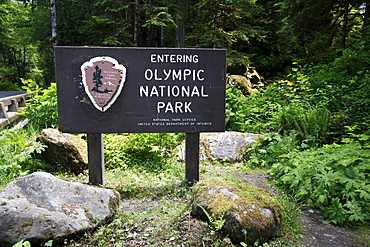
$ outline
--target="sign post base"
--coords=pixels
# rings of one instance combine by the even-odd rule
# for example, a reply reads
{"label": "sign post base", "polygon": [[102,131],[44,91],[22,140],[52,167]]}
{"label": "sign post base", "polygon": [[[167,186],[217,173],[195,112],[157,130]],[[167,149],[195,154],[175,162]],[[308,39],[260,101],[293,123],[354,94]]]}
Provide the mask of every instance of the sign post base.
{"label": "sign post base", "polygon": [[93,185],[104,185],[104,153],[103,138],[103,134],[99,133],[89,133],[87,134],[88,154],[88,159],[89,179],[89,183]]}
{"label": "sign post base", "polygon": [[187,182],[190,186],[194,184],[199,181],[199,144],[200,134],[199,132],[197,133],[186,133],[185,155],[185,159],[186,171],[185,178]]}

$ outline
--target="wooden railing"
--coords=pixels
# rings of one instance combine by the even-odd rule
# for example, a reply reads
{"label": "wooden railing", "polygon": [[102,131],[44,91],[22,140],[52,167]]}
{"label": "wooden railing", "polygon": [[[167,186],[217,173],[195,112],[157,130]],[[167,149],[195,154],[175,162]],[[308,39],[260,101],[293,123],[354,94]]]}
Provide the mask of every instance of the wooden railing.
{"label": "wooden railing", "polygon": [[3,92],[5,96],[0,98],[0,127],[3,127],[9,124],[15,120],[19,117],[21,116],[17,114],[17,113],[21,107],[25,107],[26,105],[26,98],[29,97],[29,94],[23,91],[18,91],[20,92]]}

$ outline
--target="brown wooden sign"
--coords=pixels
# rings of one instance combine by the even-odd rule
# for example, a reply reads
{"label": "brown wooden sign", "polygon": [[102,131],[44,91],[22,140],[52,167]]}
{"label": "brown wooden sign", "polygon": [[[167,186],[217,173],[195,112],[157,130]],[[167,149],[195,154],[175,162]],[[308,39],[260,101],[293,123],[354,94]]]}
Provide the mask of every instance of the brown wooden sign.
{"label": "brown wooden sign", "polygon": [[59,125],[61,131],[75,133],[114,133],[135,132],[139,133],[148,132],[197,132],[224,131],[225,121],[226,49],[189,49],[131,48],[83,47],[56,47],[56,70],[58,97]]}

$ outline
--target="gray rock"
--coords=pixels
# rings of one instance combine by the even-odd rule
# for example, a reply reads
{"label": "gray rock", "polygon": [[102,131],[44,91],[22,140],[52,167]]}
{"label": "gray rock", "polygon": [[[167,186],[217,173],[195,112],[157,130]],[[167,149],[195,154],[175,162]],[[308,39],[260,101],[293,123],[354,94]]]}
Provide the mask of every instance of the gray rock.
{"label": "gray rock", "polygon": [[[200,160],[222,160],[234,162],[243,160],[245,155],[246,150],[252,146],[256,141],[256,140],[259,135],[255,134],[235,132],[219,132],[215,133],[200,133]],[[181,159],[185,161],[185,142],[178,147],[179,150],[176,155]]]}
{"label": "gray rock", "polygon": [[255,67],[252,67],[248,65],[246,66],[240,66],[233,64],[228,64],[227,71],[228,71],[230,75],[242,75],[246,77],[250,83],[254,86],[263,86],[264,81],[265,81],[263,77],[258,73]]}
{"label": "gray rock", "polygon": [[61,132],[56,129],[44,129],[41,133],[37,138],[36,141],[46,144],[46,149],[40,154],[40,158],[50,164],[57,165],[62,167],[76,174],[83,172],[88,167],[87,148],[87,143],[83,140],[77,136]]}
{"label": "gray rock", "polygon": [[266,241],[279,233],[282,223],[283,209],[273,196],[266,190],[247,184],[241,182],[227,181],[220,179],[214,178],[202,181],[195,185],[194,189],[195,193],[195,199],[192,208],[192,214],[196,217],[209,222],[215,228],[221,230],[225,235],[229,235],[230,239],[236,244],[243,242],[247,244],[253,244],[255,240]]}
{"label": "gray rock", "polygon": [[66,239],[74,235],[90,229],[93,229],[111,218],[119,207],[119,194],[112,190],[85,185],[75,182],[68,182],[64,181],[44,172],[37,172],[30,175],[18,178],[8,184],[6,188],[0,194],[0,246],[10,246],[22,240],[27,240],[32,243],[41,243],[52,239],[56,241]]}
{"label": "gray rock", "polygon": [[241,75],[231,75],[227,77],[227,82],[228,84],[238,88],[244,95],[250,95],[253,93],[252,84],[249,79],[249,78],[246,77]]}

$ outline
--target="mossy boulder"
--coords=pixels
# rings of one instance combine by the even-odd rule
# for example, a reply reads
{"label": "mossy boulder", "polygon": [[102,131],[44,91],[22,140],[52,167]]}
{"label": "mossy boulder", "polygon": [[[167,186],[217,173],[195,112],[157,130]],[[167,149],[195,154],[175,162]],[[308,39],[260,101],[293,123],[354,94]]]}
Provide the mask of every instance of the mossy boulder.
{"label": "mossy boulder", "polygon": [[236,244],[243,242],[249,244],[253,243],[257,239],[264,242],[278,234],[282,225],[283,208],[277,201],[271,192],[239,181],[228,180],[219,178],[212,178],[197,183],[194,188],[195,198],[192,208],[192,215],[208,222],[217,230],[221,230],[224,234],[229,235],[230,239]]}
{"label": "mossy boulder", "polygon": [[75,174],[79,174],[88,168],[87,145],[86,141],[74,135],[60,132],[56,129],[44,129],[37,138],[36,141],[40,142],[46,145],[45,150],[38,156],[43,160],[50,164],[63,167],[65,169],[70,171]]}
{"label": "mossy boulder", "polygon": [[227,80],[228,84],[233,86],[239,89],[245,95],[250,95],[253,93],[252,84],[248,78],[244,76],[240,75],[231,75],[227,77]]}

